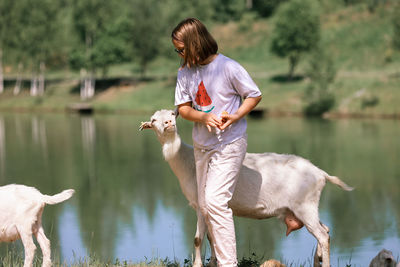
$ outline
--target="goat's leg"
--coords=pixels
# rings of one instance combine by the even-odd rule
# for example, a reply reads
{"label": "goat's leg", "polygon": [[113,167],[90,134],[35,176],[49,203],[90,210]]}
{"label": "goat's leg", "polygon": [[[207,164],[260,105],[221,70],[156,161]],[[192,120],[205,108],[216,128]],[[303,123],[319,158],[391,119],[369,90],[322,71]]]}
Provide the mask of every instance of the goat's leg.
{"label": "goat's leg", "polygon": [[[322,251],[321,247],[319,243],[317,243],[317,248],[314,255],[314,267],[319,267],[322,265],[320,264],[322,261]],[[321,225],[325,230],[328,234],[329,232],[329,228],[321,222],[320,223]]]}
{"label": "goat's leg", "polygon": [[207,267],[217,267],[217,260],[215,252],[214,242],[210,233],[207,233],[207,237],[209,241],[211,253],[211,257],[209,263],[208,262]]}
{"label": "goat's leg", "polygon": [[202,243],[203,242],[206,231],[206,224],[203,216],[199,209],[198,211],[197,209],[197,227],[194,241],[195,251],[195,259],[193,265],[193,267],[202,267],[201,249]]}
{"label": "goat's leg", "polygon": [[309,232],[317,239],[318,243],[316,254],[314,258],[314,267],[319,267],[319,253],[322,257],[322,267],[330,267],[330,250],[329,245],[330,239],[328,231],[328,227],[320,223],[318,214],[318,210],[310,210],[306,208],[299,212],[300,218],[304,223]]}
{"label": "goat's leg", "polygon": [[37,240],[40,246],[42,251],[43,259],[42,267],[50,267],[51,265],[51,255],[50,242],[45,235],[44,231],[41,225],[40,225],[38,230],[35,234]]}
{"label": "goat's leg", "polygon": [[317,243],[317,247],[314,255],[314,263],[313,267],[321,267],[322,256],[322,252],[321,247],[319,243]]}
{"label": "goat's leg", "polygon": [[322,267],[330,267],[330,238],[329,233],[323,230],[321,230],[320,233],[321,233],[320,237],[321,241],[322,257]]}
{"label": "goat's leg", "polygon": [[29,232],[24,231],[22,228],[18,228],[19,233],[23,244],[24,246],[25,256],[24,263],[23,267],[32,267],[33,263],[34,256],[36,248],[32,238],[31,226],[30,225],[26,227],[25,228],[25,229],[29,229]]}
{"label": "goat's leg", "polygon": [[[318,241],[318,246],[320,246],[320,252],[322,257],[322,267],[330,267],[330,256],[329,239],[330,239],[329,235],[325,230],[325,229],[318,224],[319,225],[314,225],[307,227],[310,233],[311,233],[315,236]],[[314,267],[318,267],[321,266],[319,263],[320,258],[318,254],[318,250],[317,248],[317,253],[318,259],[317,257],[318,262],[314,262]]]}

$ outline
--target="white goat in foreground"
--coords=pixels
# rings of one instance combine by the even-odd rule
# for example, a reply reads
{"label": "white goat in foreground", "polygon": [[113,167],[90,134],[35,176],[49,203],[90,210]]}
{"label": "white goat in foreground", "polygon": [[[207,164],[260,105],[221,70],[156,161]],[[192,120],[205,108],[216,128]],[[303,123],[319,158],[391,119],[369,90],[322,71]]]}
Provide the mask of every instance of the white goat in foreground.
{"label": "white goat in foreground", "polygon": [[51,257],[50,242],[45,235],[42,225],[42,216],[43,210],[46,204],[56,204],[64,201],[70,198],[74,194],[74,189],[65,190],[58,194],[51,196],[41,194],[37,189],[23,185],[10,184],[5,186],[0,186],[0,242],[11,242],[20,238],[24,246],[25,254],[24,267],[31,267],[33,262],[34,255],[36,247],[32,238],[32,234],[34,234],[41,248],[43,256],[43,267],[51,267]]}
{"label": "white goat in foreground", "polygon": [[[317,239],[318,244],[314,259],[314,266],[320,266],[320,260],[323,267],[330,267],[329,231],[328,227],[321,223],[319,219],[318,208],[321,192],[327,181],[337,185],[343,189],[349,191],[353,189],[336,177],[331,176],[308,161],[298,156],[269,153],[257,154],[248,152],[245,157],[233,197],[229,204],[235,216],[247,217],[257,219],[264,219],[276,216],[284,221],[288,227],[287,235],[293,230],[301,228],[304,224],[308,230]],[[197,203],[197,187],[193,147],[182,142],[177,132],[175,112],[170,110],[161,110],[154,113],[149,122],[142,122],[140,129],[153,129],[162,145],[163,155],[178,179],[182,190],[189,203],[197,211],[197,228],[194,242],[195,248],[195,260],[193,266],[202,266],[201,253],[201,244],[207,231],[205,222]],[[212,253],[210,263],[215,265],[215,254],[211,245]],[[211,244],[210,236],[207,235]]]}

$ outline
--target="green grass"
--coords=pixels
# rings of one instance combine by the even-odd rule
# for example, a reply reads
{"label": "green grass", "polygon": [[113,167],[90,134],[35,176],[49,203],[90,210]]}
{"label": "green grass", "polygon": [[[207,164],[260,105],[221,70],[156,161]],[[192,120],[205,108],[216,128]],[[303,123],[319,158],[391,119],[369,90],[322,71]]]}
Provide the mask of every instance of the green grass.
{"label": "green grass", "polygon": [[[192,260],[185,259],[182,264],[177,260],[172,260],[167,258],[163,259],[153,258],[155,259],[146,259],[140,262],[133,262],[117,259],[113,261],[103,261],[94,256],[75,260],[71,263],[63,263],[53,257],[52,262],[52,266],[57,267],[68,267],[66,266],[75,267],[192,267]],[[24,258],[21,252],[20,254],[8,250],[5,255],[0,255],[0,266],[5,267],[22,267],[24,262]],[[253,253],[253,254],[248,257],[241,258],[238,262],[238,267],[257,267],[267,260],[260,257]],[[281,259],[282,263],[289,267],[309,267],[313,266],[313,262],[311,258],[307,262],[301,263],[291,263]],[[33,267],[39,267],[42,265],[40,256],[36,256],[34,260]],[[354,266],[350,263],[345,263],[345,265],[337,266],[338,267],[349,267]],[[204,263],[207,264],[208,260]]]}
{"label": "green grass", "polygon": [[[182,264],[177,260],[172,260],[167,258],[163,259],[147,259],[143,261],[134,263],[133,262],[117,259],[113,261],[104,261],[100,260],[95,256],[91,256],[83,259],[78,259],[71,263],[63,263],[58,260],[52,259],[52,266],[57,267],[68,267],[66,266],[75,267],[192,267],[192,260],[185,259]],[[18,254],[14,252],[8,251],[5,256],[0,256],[1,267],[22,267],[24,263],[24,259],[22,254]],[[267,260],[257,256],[254,253],[248,257],[241,258],[238,263],[238,267],[257,267]],[[289,267],[309,267],[313,266],[313,260],[310,258],[307,262],[301,263],[291,263],[281,259],[282,263]],[[40,267],[42,263],[40,257],[36,256],[34,260],[33,267]],[[350,263],[343,265],[337,265],[337,267],[350,267],[355,266]],[[204,263],[207,264],[208,260]],[[333,263],[332,266],[336,266]]]}
{"label": "green grass", "polygon": [[[62,262],[56,257],[52,256],[52,266],[55,267],[68,267],[66,266],[75,267],[139,267],[143,266],[150,267],[177,267],[181,264],[175,260],[171,260],[167,258],[163,259],[153,258],[155,259],[147,259],[143,261],[137,262],[132,262],[124,260],[117,259],[113,261],[105,261],[101,260],[97,257],[93,255],[82,259],[77,259],[70,263]],[[6,255],[0,255],[0,266],[5,267],[22,267],[24,263],[24,256],[22,252],[20,253],[13,251],[7,250]],[[34,259],[33,267],[41,267],[42,263],[41,258],[40,252],[37,252]],[[190,266],[186,264],[182,267]],[[185,263],[190,261],[185,260]]]}

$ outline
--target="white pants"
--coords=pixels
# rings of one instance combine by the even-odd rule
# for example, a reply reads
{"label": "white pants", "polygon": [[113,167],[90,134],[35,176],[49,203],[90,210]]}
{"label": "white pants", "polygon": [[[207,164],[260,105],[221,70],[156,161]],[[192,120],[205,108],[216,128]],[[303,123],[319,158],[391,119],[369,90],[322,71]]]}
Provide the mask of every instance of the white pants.
{"label": "white pants", "polygon": [[209,233],[214,241],[213,243],[219,267],[237,266],[237,260],[235,230],[232,210],[228,207],[228,203],[231,199],[235,188],[238,176],[247,148],[247,138],[243,137],[229,144],[221,145],[213,149],[207,150],[195,147],[194,152],[196,164],[196,168],[198,189],[198,201],[201,212],[205,219]]}

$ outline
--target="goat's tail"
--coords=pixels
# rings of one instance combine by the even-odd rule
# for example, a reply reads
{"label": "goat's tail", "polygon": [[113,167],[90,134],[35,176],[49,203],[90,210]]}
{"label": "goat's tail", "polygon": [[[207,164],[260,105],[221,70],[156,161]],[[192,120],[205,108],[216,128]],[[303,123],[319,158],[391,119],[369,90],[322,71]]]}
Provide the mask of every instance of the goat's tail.
{"label": "goat's tail", "polygon": [[331,176],[327,175],[325,176],[328,181],[334,184],[339,186],[341,188],[347,191],[351,191],[355,188],[351,187],[345,183],[337,177],[335,176]]}
{"label": "goat's tail", "polygon": [[43,195],[43,201],[47,204],[53,205],[64,201],[70,198],[71,198],[75,191],[76,190],[70,189],[62,191],[62,192],[52,196],[47,195]]}

